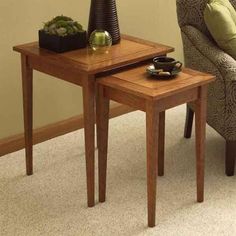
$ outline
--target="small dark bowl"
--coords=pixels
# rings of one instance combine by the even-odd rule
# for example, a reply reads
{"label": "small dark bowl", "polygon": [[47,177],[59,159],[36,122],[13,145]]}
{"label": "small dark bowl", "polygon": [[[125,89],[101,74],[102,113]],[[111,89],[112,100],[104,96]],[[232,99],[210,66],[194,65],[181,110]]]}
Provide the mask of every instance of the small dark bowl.
{"label": "small dark bowl", "polygon": [[173,58],[169,57],[161,56],[160,57],[156,57],[153,59],[153,63],[155,67],[155,69],[160,70],[162,70],[166,72],[171,72],[175,69],[181,69],[182,65],[182,63],[178,61],[177,61]]}

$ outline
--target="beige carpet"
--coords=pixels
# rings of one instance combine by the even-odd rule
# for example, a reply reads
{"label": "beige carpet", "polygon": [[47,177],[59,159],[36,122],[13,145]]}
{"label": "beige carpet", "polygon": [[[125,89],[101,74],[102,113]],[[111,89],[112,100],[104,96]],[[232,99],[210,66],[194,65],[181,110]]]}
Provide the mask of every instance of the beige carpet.
{"label": "beige carpet", "polygon": [[185,107],[181,106],[167,112],[166,145],[166,165],[164,177],[158,177],[157,212],[156,227],[151,229],[147,228],[146,192],[145,126],[145,115],[141,112],[134,112],[111,120],[110,127],[107,200],[104,204],[97,203],[97,189],[96,193],[96,207],[87,209],[86,200],[85,169],[83,131],[74,132],[38,145],[34,149],[34,175],[30,177],[25,176],[24,152],[20,151],[0,158],[0,236],[31,235],[86,235],[110,236],[121,235],[158,235],[165,236],[171,235],[175,236],[204,235],[236,235],[236,176],[229,178],[224,175],[224,140],[210,128],[207,127],[206,173],[205,180],[205,203],[196,203],[195,171],[194,138],[186,141],[183,137],[183,131],[185,112]]}

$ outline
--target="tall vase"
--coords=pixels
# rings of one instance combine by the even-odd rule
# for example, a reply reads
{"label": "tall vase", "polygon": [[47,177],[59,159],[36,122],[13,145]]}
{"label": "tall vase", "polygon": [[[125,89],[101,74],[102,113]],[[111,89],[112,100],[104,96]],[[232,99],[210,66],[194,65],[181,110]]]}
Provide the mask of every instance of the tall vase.
{"label": "tall vase", "polygon": [[112,38],[112,44],[116,44],[119,43],[120,39],[120,33],[118,19],[117,15],[116,2],[115,0],[91,0],[90,11],[88,29],[88,37],[95,29],[100,30],[105,30],[109,32]]}

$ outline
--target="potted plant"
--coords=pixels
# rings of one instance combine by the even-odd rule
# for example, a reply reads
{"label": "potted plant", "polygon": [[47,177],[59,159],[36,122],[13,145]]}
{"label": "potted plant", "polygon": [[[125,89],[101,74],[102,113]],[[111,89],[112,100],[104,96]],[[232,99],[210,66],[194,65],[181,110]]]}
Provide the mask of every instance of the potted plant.
{"label": "potted plant", "polygon": [[45,23],[43,29],[39,30],[39,46],[59,53],[72,50],[86,47],[87,41],[87,34],[85,30],[84,31],[82,25],[72,19],[72,18],[65,16],[61,15],[63,16],[58,16],[49,21]]}

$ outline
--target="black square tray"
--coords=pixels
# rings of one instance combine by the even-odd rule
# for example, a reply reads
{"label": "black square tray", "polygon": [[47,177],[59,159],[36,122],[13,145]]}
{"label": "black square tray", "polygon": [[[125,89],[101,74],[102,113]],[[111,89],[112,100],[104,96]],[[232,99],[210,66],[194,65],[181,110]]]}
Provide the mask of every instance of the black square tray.
{"label": "black square tray", "polygon": [[46,49],[51,50],[55,52],[61,53],[64,52],[81,48],[85,48],[87,45],[87,35],[86,31],[77,33],[78,34],[66,36],[64,37],[56,35],[51,35],[46,33],[42,30],[39,30],[38,35],[39,33],[39,46]]}

